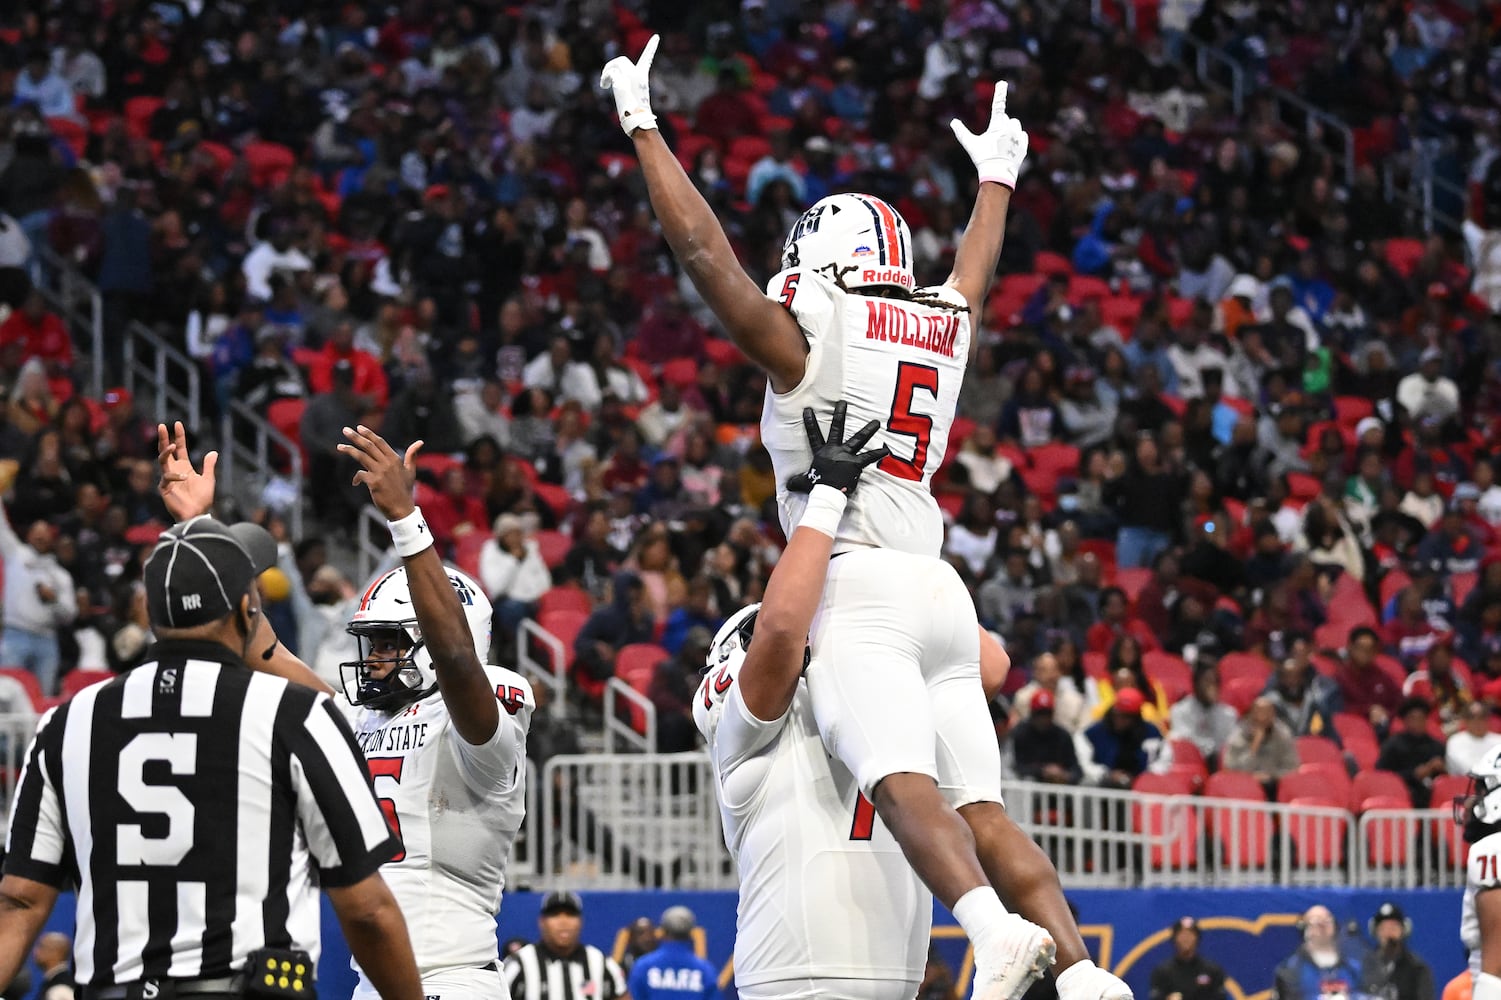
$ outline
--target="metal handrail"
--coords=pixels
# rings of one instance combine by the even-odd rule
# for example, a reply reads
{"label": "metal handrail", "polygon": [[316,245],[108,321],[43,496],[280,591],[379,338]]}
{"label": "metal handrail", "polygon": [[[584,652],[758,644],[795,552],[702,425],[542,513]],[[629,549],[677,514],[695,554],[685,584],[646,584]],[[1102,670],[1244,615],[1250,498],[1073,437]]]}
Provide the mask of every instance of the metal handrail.
{"label": "metal handrail", "polygon": [[[201,369],[196,361],[140,322],[132,321],[125,329],[123,381],[126,389],[138,397],[142,382],[149,386],[154,404],[154,420],[159,423],[167,423],[173,419],[181,419],[189,430],[196,432],[201,429]],[[151,362],[147,364],[138,358],[138,342],[151,347]],[[179,388],[170,377],[173,369],[180,373],[186,390]]]}
{"label": "metal handrail", "polygon": [[[295,502],[290,506],[289,527],[294,538],[301,538],[303,526],[303,492],[304,474],[302,450],[299,444],[276,428],[265,418],[238,400],[232,400],[221,416],[219,478],[226,490],[238,492],[242,496],[255,485],[264,486],[272,474],[273,464],[271,449],[274,445],[289,455],[289,473],[297,491]],[[241,426],[249,426],[254,444],[247,445],[236,435]]]}
{"label": "metal handrail", "polygon": [[[36,249],[44,265],[42,272],[44,279],[37,287],[50,307],[60,314],[71,330],[81,328],[87,331],[87,353],[90,360],[89,383],[90,396],[101,399],[104,391],[104,341],[102,297],[97,287],[72,265],[57,254],[51,247],[43,246]],[[57,281],[54,288],[48,278]]]}
{"label": "metal handrail", "polygon": [[[618,678],[612,676],[606,683],[603,698],[605,753],[615,753],[615,743],[617,736],[626,748],[645,753],[654,752],[657,741],[657,715],[655,705],[642,694]],[[627,708],[640,708],[643,714],[644,732],[637,731],[629,721],[620,719],[617,714],[618,702],[623,702]]]}
{"label": "metal handrail", "polygon": [[356,548],[357,570],[361,580],[368,580],[373,577],[375,568],[383,562],[386,557],[385,545],[376,543],[375,537],[386,538],[388,521],[373,505],[367,504],[360,511],[357,517],[356,538]]}
{"label": "metal handrail", "polygon": [[[533,620],[525,617],[518,625],[516,634],[517,666],[519,672],[530,679],[548,686],[551,696],[548,707],[549,714],[557,718],[565,718],[568,712],[566,667],[567,652],[562,640]],[[547,651],[549,663],[541,663],[531,654],[533,640]]]}

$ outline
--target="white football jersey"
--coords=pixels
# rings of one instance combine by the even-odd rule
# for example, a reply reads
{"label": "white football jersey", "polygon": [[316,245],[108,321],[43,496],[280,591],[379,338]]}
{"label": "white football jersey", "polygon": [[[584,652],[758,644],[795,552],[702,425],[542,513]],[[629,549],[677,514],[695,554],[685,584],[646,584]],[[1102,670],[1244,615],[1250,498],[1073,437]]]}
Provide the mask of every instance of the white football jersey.
{"label": "white football jersey", "polygon": [[529,682],[518,673],[495,666],[484,667],[500,706],[498,731],[486,745],[469,745],[456,731],[441,693],[436,691],[396,714],[353,706],[340,697],[372,777],[375,793],[388,822],[403,842],[404,853],[380,869],[405,916],[419,971],[424,977],[445,969],[482,966],[499,960],[495,918],[500,909],[507,860],[525,814],[526,738],[535,702]]}
{"label": "white football jersey", "polygon": [[1497,870],[1501,862],[1501,833],[1493,833],[1484,837],[1471,846],[1468,856],[1466,884],[1462,905],[1461,926],[1461,941],[1469,954],[1470,971],[1474,974],[1480,972],[1481,944],[1481,932],[1475,902],[1477,892],[1501,889],[1501,873]]}
{"label": "white football jersey", "polygon": [[971,320],[959,291],[942,285],[917,292],[958,308],[949,308],[908,300],[849,293],[811,269],[792,268],[773,277],[767,292],[794,315],[809,345],[805,375],[797,387],[782,395],[767,389],[761,422],[762,439],[773,461],[782,526],[789,538],[805,509],[806,497],[786,491],[787,479],[808,469],[811,456],[802,420],[803,407],[813,407],[824,429],[835,401],[847,401],[846,436],[875,419],[883,426],[867,447],[889,446],[891,454],[865,473],[846,510],[833,551],[840,552],[857,547],[879,547],[939,557],[943,539],[943,519],[930,490],[932,477],[943,461],[970,350]]}
{"label": "white football jersey", "polygon": [[784,718],[771,723],[758,720],[745,708],[732,673],[722,668],[707,675],[696,696],[713,704],[707,737],[726,844],[738,864],[740,885],[734,958],[736,986],[819,978],[920,982],[925,966],[932,919],[932,898],[867,800],[860,798],[853,775],[824,751],[804,681]]}

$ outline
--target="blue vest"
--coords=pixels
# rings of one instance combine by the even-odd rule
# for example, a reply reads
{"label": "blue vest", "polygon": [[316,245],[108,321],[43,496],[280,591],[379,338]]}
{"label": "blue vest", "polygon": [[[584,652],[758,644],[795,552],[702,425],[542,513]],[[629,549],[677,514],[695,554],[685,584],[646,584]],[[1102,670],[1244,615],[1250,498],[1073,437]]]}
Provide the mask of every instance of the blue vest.
{"label": "blue vest", "polygon": [[664,939],[655,950],[637,959],[631,970],[628,984],[632,1000],[713,1000],[717,993],[717,970],[713,964],[695,954],[691,942]]}

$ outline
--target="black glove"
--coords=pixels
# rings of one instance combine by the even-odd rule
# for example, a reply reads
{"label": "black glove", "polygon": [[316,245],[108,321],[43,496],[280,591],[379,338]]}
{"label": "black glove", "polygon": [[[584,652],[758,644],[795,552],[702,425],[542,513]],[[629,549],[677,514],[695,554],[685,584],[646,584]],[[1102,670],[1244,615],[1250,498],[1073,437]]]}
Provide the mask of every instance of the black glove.
{"label": "black glove", "polygon": [[872,420],[845,442],[844,433],[847,405],[843,400],[836,403],[827,442],[823,436],[813,409],[806,406],[803,411],[804,426],[813,455],[810,469],[806,472],[795,475],[788,481],[787,488],[792,492],[809,493],[815,485],[831,486],[847,496],[853,492],[865,468],[887,456],[890,450],[885,446],[863,452],[859,451],[881,426],[878,420]]}

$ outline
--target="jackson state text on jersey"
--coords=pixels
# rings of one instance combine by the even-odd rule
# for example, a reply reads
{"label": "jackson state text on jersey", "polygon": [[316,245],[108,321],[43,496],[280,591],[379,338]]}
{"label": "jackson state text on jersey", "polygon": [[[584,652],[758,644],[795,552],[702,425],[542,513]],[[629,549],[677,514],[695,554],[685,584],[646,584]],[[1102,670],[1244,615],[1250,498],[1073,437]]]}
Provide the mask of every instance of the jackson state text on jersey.
{"label": "jackson state text on jersey", "polygon": [[920,290],[915,299],[883,297],[847,292],[825,276],[808,268],[791,268],[773,277],[767,293],[793,313],[810,347],[804,377],[796,388],[779,396],[768,387],[761,421],[762,439],[772,457],[783,529],[790,535],[806,506],[805,496],[786,492],[787,480],[808,467],[811,457],[802,423],[802,408],[811,407],[824,419],[837,400],[847,401],[847,434],[876,419],[882,427],[868,446],[888,445],[891,453],[862,477],[860,488],[852,494],[835,543],[836,553],[857,547],[879,547],[938,557],[943,539],[943,517],[930,491],[932,477],[943,461],[970,349],[971,321],[962,296],[954,289],[942,286]]}

